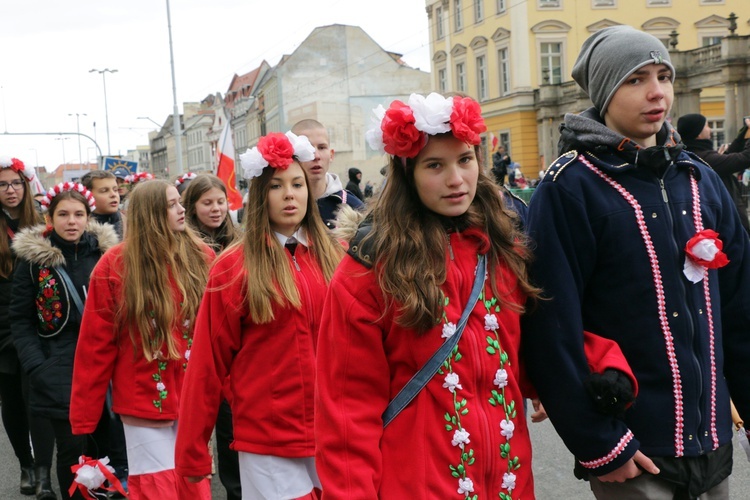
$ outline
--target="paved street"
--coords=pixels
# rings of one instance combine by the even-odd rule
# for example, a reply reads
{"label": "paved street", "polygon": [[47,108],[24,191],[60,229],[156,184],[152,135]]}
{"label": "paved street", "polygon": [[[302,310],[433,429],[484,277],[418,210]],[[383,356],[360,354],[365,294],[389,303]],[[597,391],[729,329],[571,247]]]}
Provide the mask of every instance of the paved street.
{"label": "paved street", "polygon": [[[570,499],[593,499],[586,483],[575,479],[572,473],[573,463],[571,455],[565,449],[550,423],[547,421],[540,424],[531,424],[531,428],[534,451],[534,469],[537,499],[542,500],[563,498]],[[19,472],[16,461],[4,430],[0,426],[0,500],[27,500],[34,497],[26,497],[18,493]],[[750,465],[743,451],[736,445],[734,472],[730,479],[731,500],[743,500],[748,498],[747,492],[750,491]],[[225,500],[226,496],[216,477],[213,486],[213,499],[218,500]],[[53,486],[57,490],[56,477]]]}

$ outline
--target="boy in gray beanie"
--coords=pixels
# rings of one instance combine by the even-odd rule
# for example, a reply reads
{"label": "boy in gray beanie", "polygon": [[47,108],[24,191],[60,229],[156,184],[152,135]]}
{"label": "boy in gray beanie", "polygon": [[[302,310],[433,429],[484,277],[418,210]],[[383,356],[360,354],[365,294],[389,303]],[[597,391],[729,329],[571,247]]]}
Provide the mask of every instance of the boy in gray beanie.
{"label": "boy in gray beanie", "polygon": [[[547,295],[523,321],[526,369],[557,432],[588,474],[593,494],[600,499],[728,498],[728,478],[732,465],[730,391],[741,415],[750,415],[750,373],[746,363],[750,356],[750,245],[729,195],[715,172],[681,147],[679,136],[666,119],[672,105],[675,73],[665,46],[655,37],[626,26],[616,26],[594,33],[583,45],[572,72],[573,79],[587,92],[595,106],[579,114],[567,114],[562,126],[559,147],[563,155],[551,164],[531,199],[526,226],[536,249],[530,278]],[[639,391],[635,403],[620,415],[601,413],[588,389],[591,373],[584,353],[583,330],[616,341],[638,381]],[[704,254],[696,249],[705,245],[712,250]]]}

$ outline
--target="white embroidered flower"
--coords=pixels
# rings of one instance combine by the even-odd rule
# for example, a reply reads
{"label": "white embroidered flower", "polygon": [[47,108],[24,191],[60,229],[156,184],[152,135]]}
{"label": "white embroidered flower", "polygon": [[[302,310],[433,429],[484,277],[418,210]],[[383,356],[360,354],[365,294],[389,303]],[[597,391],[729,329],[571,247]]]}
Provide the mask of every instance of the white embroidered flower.
{"label": "white embroidered flower", "polygon": [[507,472],[503,474],[503,481],[501,487],[508,490],[508,491],[512,491],[516,486],[516,475],[511,472]]}
{"label": "white embroidered flower", "polygon": [[415,128],[430,135],[445,133],[451,131],[450,124],[450,119],[453,108],[453,97],[448,98],[436,93],[430,93],[427,97],[417,94],[411,94],[407,103],[412,110],[415,120]]}
{"label": "white embroidered flower", "polygon": [[251,179],[260,176],[264,168],[269,165],[269,164],[258,150],[256,146],[240,155],[240,160],[243,171],[243,175],[245,179]]}
{"label": "white embroidered flower", "polygon": [[508,420],[503,419],[500,424],[501,429],[501,434],[509,440],[513,437],[515,426],[513,422]]}
{"label": "white embroidered flower", "polygon": [[315,154],[315,149],[312,145],[307,137],[303,135],[299,136],[290,131],[285,134],[293,146],[294,154],[299,160],[305,162],[314,160]]}
{"label": "white embroidered flower", "polygon": [[385,115],[385,109],[382,105],[378,105],[378,107],[372,110],[373,112],[374,118],[372,118],[372,127],[366,133],[365,137],[370,148],[381,153],[384,153],[384,146],[381,126],[382,120]]}
{"label": "white embroidered flower", "polygon": [[156,328],[157,324],[155,318],[151,318],[150,323],[152,327]]}
{"label": "white embroidered flower", "polygon": [[443,325],[441,338],[450,338],[455,334],[456,330],[456,325],[451,322],[448,322]]}
{"label": "white embroidered flower", "polygon": [[463,429],[457,429],[454,433],[453,440],[452,438],[451,444],[454,446],[458,446],[462,449],[464,449],[465,444],[471,443],[469,437],[470,433]]}
{"label": "white embroidered flower", "polygon": [[486,314],[484,320],[485,318],[485,330],[489,331],[493,331],[498,330],[499,326],[497,318],[494,314]]}
{"label": "white embroidered flower", "polygon": [[459,486],[457,492],[460,494],[467,495],[474,491],[473,482],[470,478],[459,478],[458,480]]}
{"label": "white embroidered flower", "polygon": [[191,353],[191,350],[189,349],[188,348],[185,352],[185,359],[189,361]]}
{"label": "white embroidered flower", "polygon": [[156,385],[156,389],[159,391],[163,391],[167,388],[165,386],[162,382],[158,382]]}
{"label": "white embroidered flower", "polygon": [[499,387],[497,388],[502,388],[508,385],[508,375],[506,369],[498,369],[496,373],[495,378],[493,383]]}
{"label": "white embroidered flower", "polygon": [[154,354],[154,358],[158,360],[160,359],[164,359],[163,354],[161,350],[157,350]]}
{"label": "white embroidered flower", "polygon": [[459,381],[459,376],[455,373],[448,373],[445,378],[445,383],[444,381],[443,387],[449,389],[449,391],[453,393],[457,389],[463,389]]}
{"label": "white embroidered flower", "polygon": [[187,319],[183,321],[183,326],[184,328],[188,328],[190,325],[190,320]]}

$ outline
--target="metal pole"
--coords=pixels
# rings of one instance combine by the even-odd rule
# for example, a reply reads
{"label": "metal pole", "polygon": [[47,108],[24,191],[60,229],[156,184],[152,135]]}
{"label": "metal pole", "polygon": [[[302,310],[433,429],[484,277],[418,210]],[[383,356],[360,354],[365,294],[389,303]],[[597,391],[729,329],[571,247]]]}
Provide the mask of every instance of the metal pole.
{"label": "metal pole", "polygon": [[[82,114],[83,117],[88,115],[86,113],[80,114],[75,112],[77,128],[78,140],[79,163],[82,164],[83,162],[82,155],[81,142],[80,127],[79,118]],[[73,116],[73,114],[69,113],[68,116]]]}
{"label": "metal pole", "polygon": [[166,0],[169,40],[171,74],[172,80],[173,104],[173,136],[175,137],[176,145],[176,175],[183,175],[182,152],[180,118],[177,101],[173,49],[171,26],[170,4],[168,0]]}
{"label": "metal pole", "polygon": [[103,79],[104,100],[105,104],[105,120],[106,124],[107,144],[107,156],[111,156],[110,134],[109,132],[108,109],[107,95],[106,86],[106,77],[105,73],[115,73],[119,70],[115,69],[111,70],[107,68],[102,70],[92,69],[88,72],[97,72],[101,74]]}
{"label": "metal pole", "polygon": [[[5,132],[0,133],[0,135],[21,136],[32,136],[36,135],[43,136],[60,136],[79,135],[88,139],[94,143],[99,154],[99,157],[102,158],[102,151],[95,139],[85,134],[79,134],[71,132],[9,132],[5,131]],[[99,166],[102,167],[101,163]]]}

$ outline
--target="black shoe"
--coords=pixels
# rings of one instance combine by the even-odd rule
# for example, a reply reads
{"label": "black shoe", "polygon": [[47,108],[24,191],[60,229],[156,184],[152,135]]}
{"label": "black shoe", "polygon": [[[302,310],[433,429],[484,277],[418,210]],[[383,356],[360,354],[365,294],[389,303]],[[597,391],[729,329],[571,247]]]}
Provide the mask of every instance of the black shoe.
{"label": "black shoe", "polygon": [[36,493],[36,500],[57,500],[57,495],[53,490],[51,484],[50,471],[50,467],[36,467],[35,472],[37,481],[35,495]]}
{"label": "black shoe", "polygon": [[36,479],[34,469],[33,467],[28,467],[24,468],[21,468],[20,489],[20,493],[23,495],[34,495],[36,491]]}

